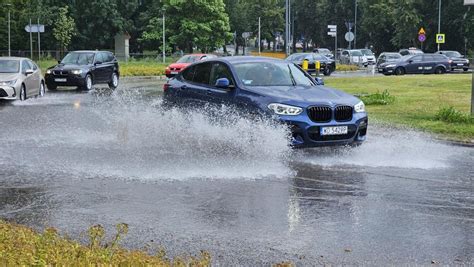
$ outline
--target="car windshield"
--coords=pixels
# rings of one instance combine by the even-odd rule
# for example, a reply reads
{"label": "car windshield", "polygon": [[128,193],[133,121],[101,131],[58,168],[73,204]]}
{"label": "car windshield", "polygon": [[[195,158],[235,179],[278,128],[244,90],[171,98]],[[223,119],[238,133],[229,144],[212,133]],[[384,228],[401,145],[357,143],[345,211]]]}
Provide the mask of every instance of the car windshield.
{"label": "car windshield", "polygon": [[402,56],[399,54],[387,54],[386,56],[386,60],[389,61],[398,61],[400,60]]}
{"label": "car windshield", "polygon": [[294,61],[303,61],[305,59],[309,59],[310,55],[308,54],[295,54],[291,56],[290,55],[289,60]]}
{"label": "car windshield", "polygon": [[368,56],[373,56],[373,54],[371,50],[367,49],[362,49],[361,51],[363,55]]}
{"label": "car windshield", "polygon": [[360,52],[362,51],[356,50],[354,50],[350,52],[351,54],[351,56],[362,56],[364,55]]}
{"label": "car windshield", "polygon": [[322,48],[320,48],[319,50],[318,48],[318,53],[321,53],[325,54],[330,53],[330,50]]}
{"label": "car windshield", "polygon": [[319,54],[315,54],[314,56],[315,60],[321,61],[325,61],[328,59],[324,56]]}
{"label": "car windshield", "polygon": [[423,54],[424,52],[420,50],[409,50],[409,53],[414,55],[415,54]]}
{"label": "car windshield", "polygon": [[461,57],[461,54],[459,52],[455,51],[447,51],[442,53],[448,57]]}
{"label": "car windshield", "polygon": [[239,63],[234,65],[238,78],[245,86],[284,86],[305,85],[309,86],[314,85],[313,81],[299,68],[294,63],[278,62],[247,62],[245,63]]}
{"label": "car windshield", "polygon": [[19,71],[19,65],[20,65],[18,60],[0,60],[0,73],[18,73]]}
{"label": "car windshield", "polygon": [[72,64],[83,65],[92,64],[94,60],[94,53],[83,53],[73,52],[66,55],[61,62],[63,64]]}
{"label": "car windshield", "polygon": [[199,60],[201,56],[191,55],[186,55],[182,57],[176,62],[179,63],[193,63]]}

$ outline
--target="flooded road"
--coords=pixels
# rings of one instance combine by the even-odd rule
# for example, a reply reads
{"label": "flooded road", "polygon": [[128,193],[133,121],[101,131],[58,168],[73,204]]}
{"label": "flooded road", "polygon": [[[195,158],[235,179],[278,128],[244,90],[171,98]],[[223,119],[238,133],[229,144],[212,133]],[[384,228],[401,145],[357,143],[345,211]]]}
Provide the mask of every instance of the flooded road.
{"label": "flooded road", "polygon": [[158,80],[126,80],[115,93],[101,88],[92,92],[61,91],[48,94],[44,97],[23,102],[0,102],[0,217],[39,228],[51,226],[76,239],[85,240],[84,232],[90,225],[101,224],[112,232],[115,224],[123,222],[129,224],[130,230],[123,243],[127,248],[163,247],[173,256],[205,250],[211,252],[215,265],[265,265],[282,261],[291,261],[299,265],[320,264],[364,264],[377,265],[417,263],[426,265],[434,261],[443,264],[474,264],[474,149],[443,144],[417,132],[371,125],[367,142],[358,148],[330,148],[294,151],[287,148],[287,130],[269,122],[251,122],[225,111],[226,120],[216,120],[204,114],[161,109],[160,96],[161,86]]}

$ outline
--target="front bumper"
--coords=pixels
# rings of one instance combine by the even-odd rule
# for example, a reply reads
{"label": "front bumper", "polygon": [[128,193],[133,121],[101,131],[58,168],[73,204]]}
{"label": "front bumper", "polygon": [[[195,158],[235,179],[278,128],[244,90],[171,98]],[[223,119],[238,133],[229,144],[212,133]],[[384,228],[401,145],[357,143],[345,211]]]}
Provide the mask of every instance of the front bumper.
{"label": "front bumper", "polygon": [[85,73],[83,77],[83,75],[73,75],[75,74],[62,75],[46,74],[45,77],[45,81],[47,86],[52,86],[50,85],[57,86],[77,86],[82,87],[80,86],[85,86],[86,81],[85,80]]}
{"label": "front bumper", "polygon": [[[278,119],[289,126],[291,131],[292,137],[291,145],[296,148],[316,147],[327,146],[340,146],[354,144],[359,144],[366,140],[368,124],[368,118],[367,113],[363,112],[364,113],[354,113],[351,121],[343,122],[338,122],[333,119],[329,122],[325,123],[316,123],[303,115],[293,116],[282,116]],[[321,135],[320,132],[321,127],[329,127],[332,126],[348,126],[348,133],[343,135]]]}
{"label": "front bumper", "polygon": [[451,69],[468,69],[469,67],[469,63],[467,62],[452,62],[450,65]]}
{"label": "front bumper", "polygon": [[11,86],[0,86],[0,99],[13,100],[18,99],[19,95],[19,93],[16,93],[21,89]]}

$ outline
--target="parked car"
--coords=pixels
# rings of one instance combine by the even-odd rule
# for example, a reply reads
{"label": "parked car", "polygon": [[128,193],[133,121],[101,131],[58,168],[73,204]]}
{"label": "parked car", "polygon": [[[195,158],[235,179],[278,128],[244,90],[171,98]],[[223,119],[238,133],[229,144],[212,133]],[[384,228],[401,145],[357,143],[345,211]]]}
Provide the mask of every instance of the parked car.
{"label": "parked car", "polygon": [[212,105],[219,107],[223,105],[231,106],[245,115],[261,116],[274,119],[289,126],[292,134],[292,147],[309,147],[331,145],[360,144],[366,139],[368,119],[364,103],[358,98],[344,92],[326,87],[320,78],[314,79],[297,65],[291,62],[272,58],[258,57],[228,57],[197,62],[187,67],[184,71],[168,81],[164,86],[164,95],[165,105],[176,105],[184,107],[202,107]]}
{"label": "parked car", "polygon": [[370,49],[360,49],[361,53],[366,57],[367,61],[367,62],[369,65],[373,65],[376,64],[376,59],[373,53]]}
{"label": "parked car", "polygon": [[330,59],[334,59],[334,56],[330,49],[324,48],[315,48],[314,50],[313,48],[313,53],[321,54],[322,55]]}
{"label": "parked car", "polygon": [[320,54],[310,53],[296,53],[289,56],[286,60],[294,63],[302,67],[304,60],[308,60],[308,68],[307,73],[316,73],[316,62],[319,61],[320,63],[320,67],[319,71],[325,75],[325,76],[329,76],[336,69],[336,65],[335,61],[324,56]]}
{"label": "parked car", "polygon": [[340,62],[343,64],[354,64],[361,65],[366,67],[368,65],[368,61],[366,57],[364,56],[360,50],[343,50],[340,56]]}
{"label": "parked car", "polygon": [[468,71],[469,69],[470,61],[462,56],[459,52],[455,51],[438,51],[437,54],[441,54],[447,56],[450,60],[451,70],[453,71],[456,69],[463,69],[464,71]]}
{"label": "parked car", "polygon": [[120,74],[118,62],[113,53],[105,51],[75,51],[69,53],[56,65],[48,69],[45,76],[47,86],[49,90],[55,90],[61,86],[76,86],[81,89],[91,90],[95,84],[107,84],[112,89],[118,88]]}
{"label": "parked car", "polygon": [[175,63],[170,64],[166,69],[165,72],[166,77],[170,78],[173,77],[178,74],[188,66],[194,62],[206,59],[216,58],[218,56],[216,56],[212,54],[188,54],[190,55],[185,55],[182,57]]}
{"label": "parked car", "polygon": [[395,62],[390,62],[381,64],[380,67],[382,70],[383,74],[387,75],[396,74],[394,75],[415,74],[442,74],[450,71],[450,65],[449,60],[446,56],[437,54],[422,54],[418,55],[409,55],[402,57],[399,61]]}
{"label": "parked car", "polygon": [[382,73],[383,72],[383,68],[380,66],[385,63],[395,62],[399,61],[402,57],[401,54],[400,54],[396,52],[384,52],[380,54],[377,60],[377,66],[378,72]]}
{"label": "parked car", "polygon": [[410,55],[416,55],[425,53],[423,51],[419,49],[414,47],[411,47],[407,49],[402,49],[398,52],[403,56]]}
{"label": "parked car", "polygon": [[29,97],[36,96],[44,96],[45,92],[45,82],[40,69],[36,63],[27,58],[13,57],[0,57],[0,99],[17,100],[15,99],[25,100]]}

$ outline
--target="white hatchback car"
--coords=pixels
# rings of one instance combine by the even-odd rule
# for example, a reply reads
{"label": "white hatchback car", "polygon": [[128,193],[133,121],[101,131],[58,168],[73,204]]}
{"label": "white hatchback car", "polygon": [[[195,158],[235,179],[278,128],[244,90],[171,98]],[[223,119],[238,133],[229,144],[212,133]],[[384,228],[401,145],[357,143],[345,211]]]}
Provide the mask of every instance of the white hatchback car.
{"label": "white hatchback car", "polygon": [[40,68],[34,62],[27,58],[13,57],[0,57],[0,99],[16,100],[15,99],[25,100],[29,97],[36,96],[43,96],[45,93],[45,83]]}

